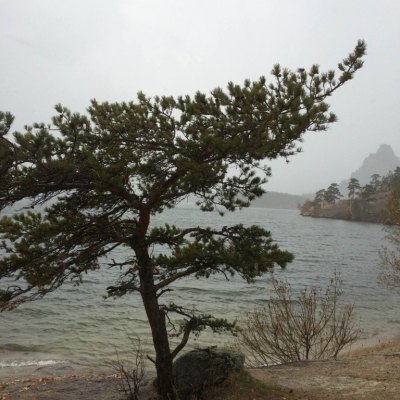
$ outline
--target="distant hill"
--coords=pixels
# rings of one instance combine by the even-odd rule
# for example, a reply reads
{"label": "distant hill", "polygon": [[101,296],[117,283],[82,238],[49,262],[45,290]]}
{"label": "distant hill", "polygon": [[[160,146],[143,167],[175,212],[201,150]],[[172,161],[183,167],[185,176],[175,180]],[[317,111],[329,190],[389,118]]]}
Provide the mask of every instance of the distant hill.
{"label": "distant hill", "polygon": [[[377,174],[381,176],[388,174],[389,171],[394,171],[398,165],[400,167],[400,158],[396,156],[390,145],[382,144],[379,148],[376,153],[372,153],[366,158],[364,160],[360,168],[351,174],[349,178],[355,178],[359,180],[361,187],[368,183],[369,183],[373,174]],[[339,189],[343,196],[347,198],[347,187],[350,179],[346,179],[339,183]]]}
{"label": "distant hill", "polygon": [[255,199],[251,204],[252,207],[266,208],[285,209],[291,209],[296,210],[298,204],[303,204],[306,200],[306,198],[302,196],[276,192],[268,192],[260,198]]}
{"label": "distant hill", "polygon": [[373,174],[386,175],[390,171],[394,171],[397,166],[400,166],[400,158],[396,156],[393,150],[390,145],[382,144],[379,148],[376,153],[370,154],[363,162],[362,166],[356,171],[351,174],[351,178],[355,178],[359,180],[361,185],[364,185],[370,182],[370,178]]}

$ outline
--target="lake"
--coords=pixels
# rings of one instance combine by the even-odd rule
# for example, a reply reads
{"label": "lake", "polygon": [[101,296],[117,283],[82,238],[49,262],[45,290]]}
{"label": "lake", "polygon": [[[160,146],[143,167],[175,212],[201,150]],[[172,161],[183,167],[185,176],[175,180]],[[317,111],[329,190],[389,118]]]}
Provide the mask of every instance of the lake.
{"label": "lake", "polygon": [[[190,203],[186,203],[167,211],[153,221],[154,225],[169,223],[180,227],[201,226],[219,227],[240,223],[247,225],[257,224],[272,232],[272,236],[282,248],[294,252],[295,260],[284,269],[277,267],[274,271],[274,276],[286,280],[298,290],[308,285],[326,287],[336,269],[341,275],[344,290],[343,301],[353,303],[365,339],[386,340],[400,335],[400,296],[377,282],[379,260],[378,251],[384,243],[384,235],[379,224],[301,217],[297,211],[250,208],[220,217],[217,213],[203,213]],[[84,276],[84,283],[78,287],[68,284],[47,296],[42,300],[23,305],[13,311],[0,313],[0,367],[51,363],[57,361],[70,361],[84,365],[98,364],[115,357],[116,352],[122,355],[128,354],[131,346],[126,334],[133,332],[141,338],[145,351],[151,354],[151,339],[140,297],[136,295],[129,295],[115,300],[103,298],[106,287],[114,282],[116,271],[104,268]],[[266,305],[269,299],[271,286],[271,274],[267,274],[250,285],[236,277],[229,282],[222,276],[214,276],[208,279],[185,279],[175,284],[173,292],[165,296],[165,303],[173,299],[176,304],[233,320],[245,312]],[[190,339],[188,348],[226,343],[233,339],[227,335],[219,336],[205,331],[197,340]],[[112,256],[123,259],[124,253],[120,250]],[[163,250],[155,248],[155,252]]]}

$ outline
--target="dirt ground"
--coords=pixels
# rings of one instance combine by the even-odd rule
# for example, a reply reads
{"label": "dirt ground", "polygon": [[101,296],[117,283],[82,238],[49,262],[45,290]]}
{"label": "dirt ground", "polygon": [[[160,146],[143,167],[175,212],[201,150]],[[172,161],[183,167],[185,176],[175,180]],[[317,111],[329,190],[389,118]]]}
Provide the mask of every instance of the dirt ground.
{"label": "dirt ground", "polygon": [[[18,368],[18,376],[9,368],[5,371],[0,371],[0,400],[89,400],[93,399],[100,400],[117,400],[122,398],[114,389],[119,380],[115,373],[108,368],[100,368],[95,371],[91,368],[66,364],[58,364],[41,367],[32,367]],[[151,400],[156,399],[156,392],[152,384],[155,377],[155,372],[148,372],[142,383],[143,383],[141,400]]]}
{"label": "dirt ground", "polygon": [[391,400],[400,399],[400,353],[387,353],[352,357],[335,361],[323,361],[299,362],[251,371],[252,376],[266,384],[275,384],[290,389],[294,399],[306,399],[310,400],[325,399],[336,399]]}
{"label": "dirt ground", "polygon": [[269,385],[278,385],[290,390],[293,399],[310,400],[318,400],[322,399],[337,400],[341,399],[346,400],[354,399],[371,400],[400,400],[400,338],[389,343],[370,348],[355,351],[337,360],[328,360],[300,362],[286,364],[250,370],[252,376]]}
{"label": "dirt ground", "polygon": [[[260,368],[249,370],[252,376],[268,385],[277,385],[289,390],[291,400],[318,400],[322,399],[337,400],[341,399],[348,400],[352,399],[373,400],[400,400],[400,338],[389,343],[371,348],[359,350],[337,360],[331,360],[300,362]],[[113,389],[114,384],[118,378],[108,369],[93,369],[65,364],[58,364],[52,366],[18,368],[18,372],[10,368],[0,369],[0,400],[78,400],[83,399],[110,400],[116,400],[120,398]],[[151,400],[156,399],[156,394],[152,384],[154,377],[154,372],[149,372],[146,377],[140,396],[140,400]]]}

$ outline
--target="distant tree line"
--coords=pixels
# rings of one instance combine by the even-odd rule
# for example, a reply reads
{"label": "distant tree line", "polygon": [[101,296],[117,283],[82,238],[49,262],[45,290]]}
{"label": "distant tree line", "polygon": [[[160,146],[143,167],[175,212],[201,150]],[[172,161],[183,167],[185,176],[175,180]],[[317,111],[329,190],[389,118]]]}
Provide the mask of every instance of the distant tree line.
{"label": "distant tree line", "polygon": [[[307,199],[304,204],[298,204],[298,208],[302,215],[307,215],[322,216],[327,209],[335,209],[334,218],[371,221],[379,222],[383,217],[382,213],[387,203],[391,193],[400,188],[400,165],[395,170],[390,172],[382,177],[378,174],[373,174],[370,179],[370,182],[362,186],[357,178],[350,178],[347,188],[347,200],[343,201],[339,201],[343,196],[337,183],[332,183],[328,188],[317,191],[313,200]],[[330,214],[331,218],[333,215],[330,210]]]}
{"label": "distant tree line", "polygon": [[252,201],[251,206],[254,207],[266,208],[281,209],[296,209],[297,204],[302,203],[307,199],[303,196],[293,195],[285,193],[273,192],[268,192],[262,196]]}
{"label": "distant tree line", "polygon": [[323,207],[324,203],[325,202],[330,204],[333,203],[335,204],[337,200],[344,196],[341,194],[337,183],[333,183],[326,189],[322,189],[318,191],[317,192],[315,196],[314,201],[312,202],[314,206],[319,207]]}
{"label": "distant tree line", "polygon": [[[359,180],[355,178],[351,178],[347,187],[348,191],[348,198],[353,201],[356,198],[363,200],[367,203],[371,200],[372,196],[378,192],[382,191],[391,190],[400,184],[400,167],[398,166],[393,172],[391,171],[382,177],[378,174],[373,174],[369,183],[361,187]],[[311,202],[314,207],[322,208],[326,203],[331,204],[335,204],[337,200],[344,196],[340,193],[339,186],[337,183],[332,183],[328,188],[317,191],[314,200]]]}
{"label": "distant tree line", "polygon": [[400,183],[398,182],[395,188],[391,192],[389,201],[384,211],[384,217],[382,221],[384,226],[383,230],[386,234],[385,238],[389,245],[389,246],[383,246],[380,252],[381,266],[380,264],[381,270],[379,276],[380,280],[390,288],[396,290],[400,295]]}

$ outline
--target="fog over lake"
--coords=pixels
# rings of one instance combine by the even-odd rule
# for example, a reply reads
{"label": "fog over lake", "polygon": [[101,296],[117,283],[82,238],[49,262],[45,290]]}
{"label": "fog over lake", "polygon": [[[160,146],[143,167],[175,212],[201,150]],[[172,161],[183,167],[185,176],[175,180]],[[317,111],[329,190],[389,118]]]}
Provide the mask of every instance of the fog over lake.
{"label": "fog over lake", "polygon": [[311,0],[255,0],[245,1],[231,0],[192,2],[180,0],[150,2],[123,0],[112,2],[105,0],[39,0],[2,0],[0,18],[1,77],[0,110],[12,112],[16,117],[13,129],[23,130],[24,125],[39,122],[50,123],[54,105],[60,103],[76,112],[84,113],[93,97],[100,102],[134,101],[139,90],[150,96],[193,96],[198,90],[207,94],[216,87],[226,88],[228,81],[241,85],[246,78],[254,81],[263,75],[271,79],[270,71],[276,62],[294,71],[300,67],[308,69],[316,62],[322,71],[333,69],[354,49],[358,39],[364,39],[368,46],[364,66],[351,81],[333,95],[328,102],[339,119],[327,132],[307,133],[302,144],[303,152],[286,164],[285,160],[266,161],[273,173],[266,190],[296,194],[313,192],[349,177],[369,154],[376,152],[381,144],[390,144],[396,154],[400,155],[399,129],[396,117],[400,100],[400,41],[399,28],[400,2],[391,0],[353,0],[348,2]]}

